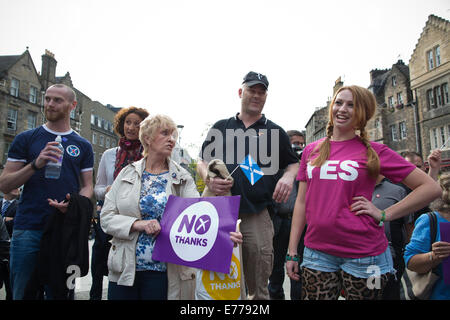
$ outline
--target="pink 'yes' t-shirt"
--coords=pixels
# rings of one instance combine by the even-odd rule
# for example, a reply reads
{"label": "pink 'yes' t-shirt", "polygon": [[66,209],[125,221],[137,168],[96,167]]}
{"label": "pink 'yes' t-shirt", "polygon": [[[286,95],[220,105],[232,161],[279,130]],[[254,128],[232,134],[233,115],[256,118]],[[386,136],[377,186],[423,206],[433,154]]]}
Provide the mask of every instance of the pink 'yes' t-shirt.
{"label": "pink 'yes' t-shirt", "polygon": [[[379,227],[377,221],[369,215],[363,215],[355,216],[354,212],[350,211],[350,206],[353,202],[352,197],[361,196],[371,200],[376,181],[370,177],[366,166],[367,160],[367,149],[357,135],[354,139],[343,141],[331,141],[330,155],[326,163],[319,168],[310,166],[306,163],[318,156],[315,154],[309,159],[311,153],[324,139],[319,140],[310,144],[304,149],[297,180],[307,182],[306,201],[305,205],[307,226],[307,231],[305,237],[305,247],[321,251],[335,256],[347,258],[359,258],[379,255],[385,251],[388,244],[383,227]],[[395,152],[383,144],[371,142],[371,145],[378,155],[380,160],[380,173],[395,183],[402,182],[416,167],[405,160]]]}

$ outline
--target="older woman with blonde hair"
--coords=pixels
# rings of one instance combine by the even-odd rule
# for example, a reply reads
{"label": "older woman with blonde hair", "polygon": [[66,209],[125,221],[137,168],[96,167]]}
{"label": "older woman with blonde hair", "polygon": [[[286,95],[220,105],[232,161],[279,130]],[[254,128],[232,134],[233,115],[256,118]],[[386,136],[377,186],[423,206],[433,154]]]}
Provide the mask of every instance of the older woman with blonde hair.
{"label": "older woman with blonde hair", "polygon": [[193,299],[195,270],[190,268],[172,265],[151,259],[156,238],[161,230],[160,223],[168,197],[172,194],[181,197],[199,197],[194,181],[188,172],[170,159],[177,136],[176,124],[168,117],[161,114],[146,118],[140,125],[139,138],[143,147],[143,159],[129,165],[120,172],[106,196],[105,201],[101,214],[101,226],[106,233],[112,235],[112,246],[108,258],[109,280],[108,299],[113,300],[131,299],[136,300],[159,299]]}
{"label": "older woman with blonde hair", "polygon": [[[441,191],[439,187],[430,177],[383,144],[369,141],[365,128],[367,123],[376,111],[376,101],[374,95],[367,89],[357,86],[344,86],[337,91],[329,106],[329,119],[326,137],[310,144],[304,149],[297,178],[300,182],[292,220],[290,239],[286,266],[289,277],[298,281],[300,277],[298,267],[297,246],[305,225],[308,225],[304,242],[305,246],[301,271],[302,285],[302,295],[304,299],[337,299],[343,288],[346,299],[375,299],[380,298],[389,273],[395,272],[383,226],[383,222],[397,219],[424,206],[440,195]],[[413,190],[406,198],[384,210],[377,209],[370,200],[379,174],[382,174],[394,182],[402,182]]]}

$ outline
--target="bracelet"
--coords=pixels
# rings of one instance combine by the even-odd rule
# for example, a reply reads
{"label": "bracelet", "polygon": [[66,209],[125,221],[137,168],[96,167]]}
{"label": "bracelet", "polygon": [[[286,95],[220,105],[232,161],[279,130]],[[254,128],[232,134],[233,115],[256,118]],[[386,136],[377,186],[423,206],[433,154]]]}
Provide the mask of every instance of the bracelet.
{"label": "bracelet", "polygon": [[299,258],[298,254],[297,254],[293,256],[292,256],[288,254],[286,256],[286,261],[292,261],[299,262]]}
{"label": "bracelet", "polygon": [[34,159],[31,163],[31,167],[36,171],[40,170],[41,169],[37,167],[36,164],[36,159]]}
{"label": "bracelet", "polygon": [[381,213],[381,218],[379,223],[378,226],[381,227],[383,226],[386,216],[386,214],[384,210],[382,210]]}

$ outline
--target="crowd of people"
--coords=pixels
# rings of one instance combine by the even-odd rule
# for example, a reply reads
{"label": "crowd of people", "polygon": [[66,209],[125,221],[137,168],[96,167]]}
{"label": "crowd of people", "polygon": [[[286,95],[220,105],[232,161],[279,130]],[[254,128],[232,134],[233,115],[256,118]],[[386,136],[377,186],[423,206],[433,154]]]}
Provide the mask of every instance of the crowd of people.
{"label": "crowd of people", "polygon": [[[450,243],[441,240],[439,225],[436,239],[430,239],[430,224],[423,213],[434,212],[438,222],[450,222],[449,174],[440,174],[441,150],[434,150],[428,158],[429,170],[426,174],[422,157],[413,151],[402,156],[382,144],[369,141],[365,127],[376,111],[375,97],[369,90],[358,86],[346,86],[338,89],[329,106],[326,137],[306,145],[304,135],[296,130],[286,131],[263,114],[270,83],[265,75],[249,71],[238,91],[242,106],[235,116],[216,121],[202,145],[196,169],[211,194],[217,196],[240,195],[240,230],[230,233],[230,241],[241,247],[246,300],[287,299],[283,286],[286,273],[290,279],[290,296],[291,300],[330,299],[401,299],[401,276],[406,268],[421,273],[434,269],[440,277],[429,299],[450,299],[450,286],[443,281],[442,262],[450,256]],[[73,287],[63,289],[48,278],[46,271],[80,262],[79,277],[86,274],[86,225],[80,217],[88,217],[93,223],[95,234],[91,263],[92,283],[90,299],[102,299],[103,276],[108,275],[108,300],[187,300],[195,298],[197,269],[154,260],[152,254],[161,229],[161,221],[169,195],[194,199],[200,196],[191,174],[171,159],[178,132],[175,122],[167,115],[151,115],[146,109],[131,107],[121,109],[115,117],[114,130],[120,139],[118,146],[107,150],[102,155],[94,185],[92,145],[70,128],[70,113],[77,105],[75,92],[65,85],[57,84],[47,88],[44,100],[45,125],[20,133],[11,144],[6,164],[0,178],[0,189],[3,193],[1,230],[2,278],[7,289],[7,299],[73,299]],[[208,176],[208,164],[215,159],[222,160],[233,179]],[[45,179],[45,166],[50,163],[62,158],[60,179]],[[250,178],[245,170],[235,170],[241,165],[243,156],[257,167]],[[49,255],[47,246],[56,239],[61,239],[61,252]],[[62,136],[63,152],[58,147],[57,136]],[[92,218],[94,198],[98,217]],[[71,231],[70,239],[62,233]]]}

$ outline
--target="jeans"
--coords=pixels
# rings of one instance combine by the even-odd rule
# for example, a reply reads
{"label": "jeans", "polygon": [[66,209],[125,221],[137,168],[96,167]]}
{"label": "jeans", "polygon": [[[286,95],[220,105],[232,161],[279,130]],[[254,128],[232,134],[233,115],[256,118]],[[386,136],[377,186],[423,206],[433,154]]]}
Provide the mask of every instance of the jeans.
{"label": "jeans", "polygon": [[12,236],[10,252],[10,275],[13,300],[23,300],[24,295],[27,284],[31,277],[35,269],[40,248],[40,242],[43,232],[40,230],[14,230]]}
{"label": "jeans", "polygon": [[167,272],[149,271],[136,271],[135,280],[133,286],[127,286],[119,285],[115,282],[109,282],[108,293],[108,300],[167,300],[168,283]]}
{"label": "jeans", "polygon": [[389,273],[395,273],[391,253],[389,247],[384,252],[379,255],[360,258],[343,258],[327,254],[323,252],[305,247],[304,251],[302,267],[303,267],[324,272],[335,272],[341,270],[355,277],[367,279],[375,275],[381,275]]}

